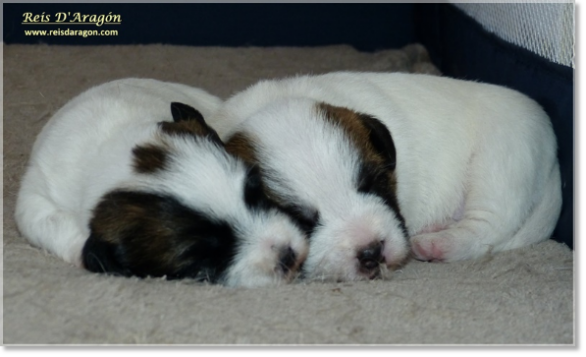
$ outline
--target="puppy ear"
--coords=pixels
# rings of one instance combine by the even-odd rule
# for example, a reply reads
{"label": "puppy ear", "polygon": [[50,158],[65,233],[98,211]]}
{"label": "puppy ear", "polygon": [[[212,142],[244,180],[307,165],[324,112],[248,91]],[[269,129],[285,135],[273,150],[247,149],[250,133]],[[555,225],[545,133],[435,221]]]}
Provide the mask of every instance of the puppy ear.
{"label": "puppy ear", "polygon": [[118,258],[119,255],[117,251],[118,249],[117,244],[105,241],[102,237],[92,232],[85,244],[82,251],[82,256],[83,266],[89,271],[99,273],[105,273],[113,275],[126,276],[131,276],[132,272],[121,264]]}
{"label": "puppy ear", "polygon": [[115,275],[145,277],[150,276],[157,277],[166,276],[169,280],[187,277],[212,281],[219,279],[235,256],[237,237],[228,222],[209,219],[207,215],[185,206],[174,197],[152,193],[118,190],[106,194],[94,210],[94,215],[90,222],[91,235],[86,242],[82,251],[83,264],[86,269],[95,272]]}
{"label": "puppy ear", "polygon": [[171,102],[171,112],[174,122],[186,121],[191,120],[197,120],[200,124],[205,125],[205,122],[203,116],[199,111],[192,107],[186,104],[178,102]]}
{"label": "puppy ear", "polygon": [[165,121],[158,123],[164,133],[171,135],[190,135],[207,137],[220,146],[224,145],[216,131],[212,127],[208,126],[201,113],[189,105],[177,102],[172,102],[170,107],[174,122],[169,122]]}
{"label": "puppy ear", "polygon": [[386,126],[379,120],[371,116],[362,113],[359,117],[363,124],[369,132],[369,139],[375,151],[383,157],[387,166],[390,170],[394,170],[396,166],[396,149],[391,134]]}

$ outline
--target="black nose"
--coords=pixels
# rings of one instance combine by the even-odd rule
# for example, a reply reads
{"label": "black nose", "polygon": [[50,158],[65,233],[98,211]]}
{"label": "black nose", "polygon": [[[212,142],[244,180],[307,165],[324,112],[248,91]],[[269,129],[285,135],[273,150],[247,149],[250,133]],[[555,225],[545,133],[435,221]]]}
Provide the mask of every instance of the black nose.
{"label": "black nose", "polygon": [[285,247],[280,250],[278,260],[279,258],[279,267],[284,274],[288,274],[291,269],[295,266],[297,259],[297,255],[295,251],[290,247]]}
{"label": "black nose", "polygon": [[384,261],[382,254],[382,244],[378,242],[369,245],[358,251],[357,257],[360,264],[360,270],[366,274],[370,277],[374,277],[379,268],[379,264]]}

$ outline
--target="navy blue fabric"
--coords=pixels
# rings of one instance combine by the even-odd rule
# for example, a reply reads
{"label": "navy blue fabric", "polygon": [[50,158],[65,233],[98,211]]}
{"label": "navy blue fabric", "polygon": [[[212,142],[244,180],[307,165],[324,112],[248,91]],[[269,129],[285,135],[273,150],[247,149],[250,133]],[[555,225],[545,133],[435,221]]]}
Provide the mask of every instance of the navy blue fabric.
{"label": "navy blue fabric", "polygon": [[433,61],[445,75],[454,77],[491,83],[515,89],[529,96],[541,104],[550,117],[558,140],[558,154],[562,178],[563,208],[553,238],[573,248],[573,170],[574,166],[573,147],[574,124],[573,119],[574,75],[572,68],[551,62],[520,47],[504,41],[483,29],[476,21],[454,6],[442,4],[419,4],[414,6],[414,16],[416,37],[429,51]]}
{"label": "navy blue fabric", "polygon": [[[37,43],[77,45],[124,44],[144,44],[155,43],[202,46],[317,46],[337,44],[349,44],[362,51],[373,51],[378,49],[403,47],[413,41],[412,4],[406,4],[258,4],[222,4],[218,3],[196,4],[119,4],[111,3],[89,4],[22,4],[4,4],[4,42],[9,43]],[[54,22],[56,12],[64,12],[88,14],[121,14],[122,25],[103,25],[99,27],[84,25],[22,25],[24,12],[49,15]],[[25,36],[24,30],[64,29],[69,28],[74,29],[118,30],[120,35],[111,37],[37,37]]]}

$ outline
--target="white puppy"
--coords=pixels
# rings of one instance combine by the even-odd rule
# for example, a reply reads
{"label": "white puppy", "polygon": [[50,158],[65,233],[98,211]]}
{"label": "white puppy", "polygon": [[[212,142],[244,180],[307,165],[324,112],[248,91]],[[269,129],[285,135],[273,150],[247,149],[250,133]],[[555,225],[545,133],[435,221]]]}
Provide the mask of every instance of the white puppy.
{"label": "white puppy", "polygon": [[227,149],[247,161],[259,165],[270,193],[296,215],[310,235],[310,252],[303,268],[308,277],[340,280],[372,278],[386,274],[387,268],[402,264],[411,249],[418,260],[449,261],[476,258],[488,253],[520,247],[548,239],[557,221],[561,206],[561,184],[556,152],[556,139],[547,116],[537,103],[518,92],[497,86],[426,75],[340,72],[317,76],[305,76],[281,80],[263,81],[232,97],[209,120],[227,144]]}
{"label": "white puppy", "polygon": [[19,229],[31,242],[70,262],[94,271],[129,276],[166,276],[171,279],[187,277],[238,286],[256,286],[291,281],[308,252],[306,238],[296,225],[265,196],[258,171],[227,153],[216,132],[205,124],[203,116],[208,116],[222,104],[220,100],[204,91],[183,85],[144,79],[122,79],[92,88],[73,99],[55,114],[38,136],[17,199],[16,218]]}

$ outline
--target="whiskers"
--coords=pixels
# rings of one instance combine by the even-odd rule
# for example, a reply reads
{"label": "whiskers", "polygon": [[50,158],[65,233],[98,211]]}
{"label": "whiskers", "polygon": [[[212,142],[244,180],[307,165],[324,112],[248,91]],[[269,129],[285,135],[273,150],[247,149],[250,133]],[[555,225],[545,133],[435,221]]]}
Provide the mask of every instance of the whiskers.
{"label": "whiskers", "polygon": [[401,264],[388,266],[384,261],[379,262],[378,266],[369,274],[360,273],[360,265],[357,259],[348,261],[348,263],[338,270],[333,269],[334,265],[333,263],[328,261],[324,255],[315,265],[309,266],[302,271],[301,279],[308,282],[321,282],[319,283],[330,282],[359,281],[370,280],[391,280],[396,270],[403,266],[405,262]]}
{"label": "whiskers", "polygon": [[105,267],[97,255],[92,252],[90,252],[89,256],[90,256],[97,262],[101,269],[102,274],[103,273],[107,273],[107,271]]}

